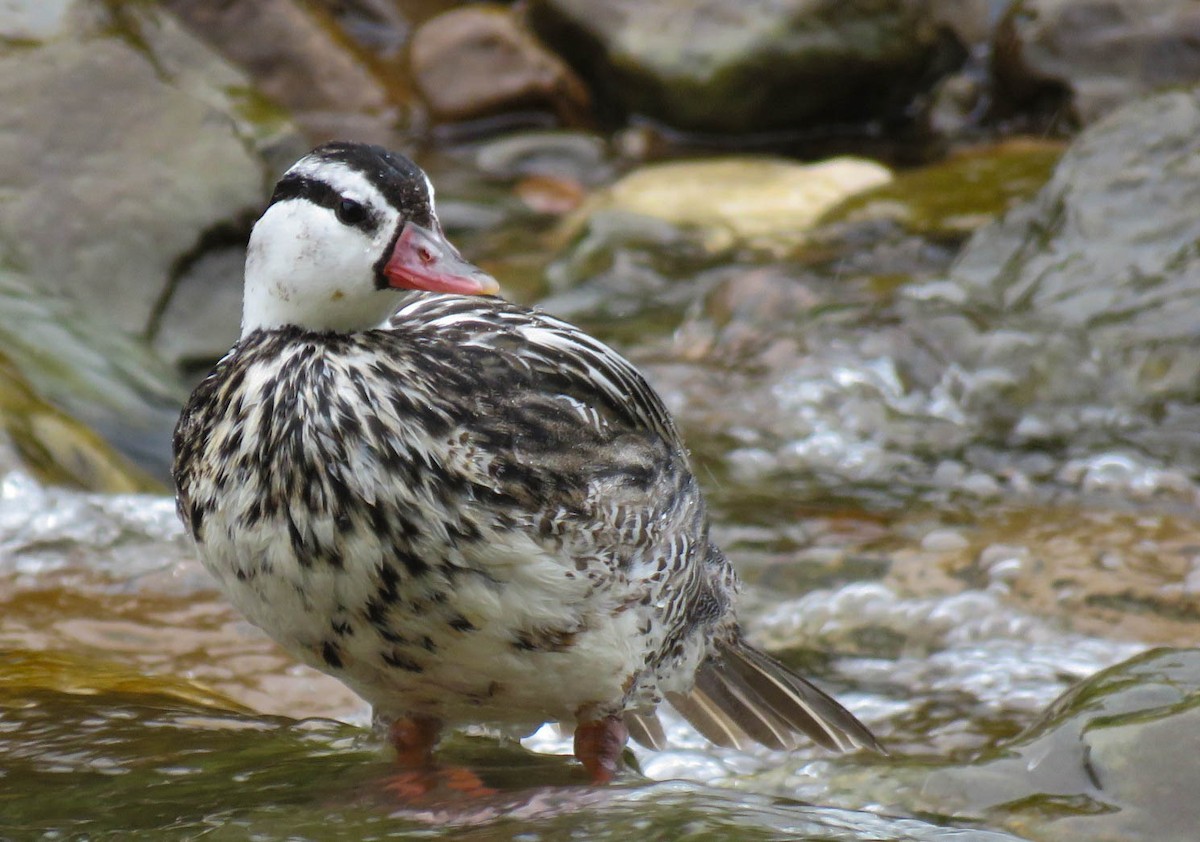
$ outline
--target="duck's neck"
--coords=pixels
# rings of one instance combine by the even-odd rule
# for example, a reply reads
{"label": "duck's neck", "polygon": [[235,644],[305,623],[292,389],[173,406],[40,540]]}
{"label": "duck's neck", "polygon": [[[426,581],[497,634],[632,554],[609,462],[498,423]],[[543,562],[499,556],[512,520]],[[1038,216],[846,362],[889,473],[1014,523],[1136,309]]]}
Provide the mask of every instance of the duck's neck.
{"label": "duck's neck", "polygon": [[248,274],[244,291],[241,333],[243,337],[256,330],[273,329],[294,326],[311,330],[351,333],[379,327],[399,305],[400,295],[392,291],[380,291],[351,297],[338,288],[326,289],[323,295],[288,287],[287,283],[275,283],[255,279]]}

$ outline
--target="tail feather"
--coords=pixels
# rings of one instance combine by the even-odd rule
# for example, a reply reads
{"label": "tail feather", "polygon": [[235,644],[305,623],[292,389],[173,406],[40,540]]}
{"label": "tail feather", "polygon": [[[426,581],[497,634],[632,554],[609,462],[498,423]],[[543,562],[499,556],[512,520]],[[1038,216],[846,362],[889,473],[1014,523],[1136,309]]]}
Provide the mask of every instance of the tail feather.
{"label": "tail feather", "polygon": [[667,694],[672,706],[707,738],[718,745],[745,748],[754,741],[776,749],[789,749],[796,745],[795,735],[802,733],[824,747],[838,752],[864,748],[886,753],[868,729],[836,701],[771,657],[741,641],[718,645],[718,651],[700,666],[694,688],[686,694]]}
{"label": "tail feather", "polygon": [[673,707],[708,740],[716,745],[744,750],[752,746],[754,742],[737,721],[733,719],[705,694],[694,689],[686,694],[671,692],[666,693],[666,697]]}
{"label": "tail feather", "polygon": [[797,746],[793,730],[786,721],[782,721],[773,709],[768,708],[747,695],[742,684],[719,669],[707,668],[699,671],[696,678],[695,692],[701,692],[709,698],[713,705],[733,718],[754,741],[776,750],[789,750]]}
{"label": "tail feather", "polygon": [[623,719],[631,738],[641,745],[657,751],[665,750],[668,744],[664,730],[656,712],[652,709],[633,711],[625,711]]}

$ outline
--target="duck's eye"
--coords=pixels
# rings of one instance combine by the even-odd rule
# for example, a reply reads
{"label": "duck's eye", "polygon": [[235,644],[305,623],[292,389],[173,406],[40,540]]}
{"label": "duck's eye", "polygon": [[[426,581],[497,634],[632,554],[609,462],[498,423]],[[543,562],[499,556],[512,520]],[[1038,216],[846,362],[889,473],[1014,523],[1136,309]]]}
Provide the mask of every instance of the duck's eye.
{"label": "duck's eye", "polygon": [[367,216],[367,212],[365,208],[361,203],[349,198],[342,198],[335,207],[335,214],[338,220],[343,224],[351,226],[356,225],[364,221]]}

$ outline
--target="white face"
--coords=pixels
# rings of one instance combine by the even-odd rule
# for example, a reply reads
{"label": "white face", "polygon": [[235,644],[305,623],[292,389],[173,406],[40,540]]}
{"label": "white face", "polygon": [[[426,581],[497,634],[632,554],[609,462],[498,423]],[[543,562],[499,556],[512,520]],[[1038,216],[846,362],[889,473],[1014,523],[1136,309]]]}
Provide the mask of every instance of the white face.
{"label": "white face", "polygon": [[376,266],[384,256],[401,220],[398,210],[362,175],[344,164],[306,157],[287,172],[327,184],[340,198],[359,203],[376,221],[368,230],[339,220],[336,211],[303,197],[279,200],[270,206],[253,228],[247,252],[242,329],[243,337],[255,329],[294,325],[314,330],[355,331],[379,326],[393,311],[400,297],[396,291],[376,289]]}

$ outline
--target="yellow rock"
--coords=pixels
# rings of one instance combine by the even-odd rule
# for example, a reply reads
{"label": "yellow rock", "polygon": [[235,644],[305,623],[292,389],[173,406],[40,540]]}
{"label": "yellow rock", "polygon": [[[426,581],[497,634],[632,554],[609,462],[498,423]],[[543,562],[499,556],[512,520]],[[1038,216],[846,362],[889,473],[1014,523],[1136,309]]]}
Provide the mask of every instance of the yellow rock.
{"label": "yellow rock", "polygon": [[827,212],[849,198],[892,182],[893,174],[886,166],[863,158],[841,157],[806,165],[780,159],[738,157],[653,164],[634,171],[611,186],[598,200],[598,206],[660,219],[678,225],[704,229],[709,246],[716,248],[741,245],[777,250],[803,242],[805,233]]}

